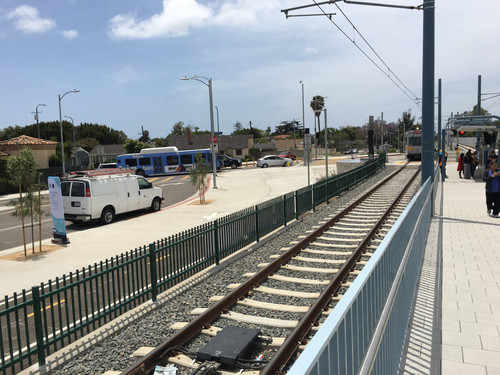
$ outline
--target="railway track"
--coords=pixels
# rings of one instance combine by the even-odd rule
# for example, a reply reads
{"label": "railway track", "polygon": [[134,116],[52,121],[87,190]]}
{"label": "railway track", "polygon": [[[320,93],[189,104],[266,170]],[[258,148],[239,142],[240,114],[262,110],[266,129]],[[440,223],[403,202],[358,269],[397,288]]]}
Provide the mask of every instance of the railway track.
{"label": "railway track", "polygon": [[241,367],[246,370],[245,374],[277,374],[284,373],[340,299],[347,288],[369,259],[373,251],[412,197],[414,192],[409,189],[420,171],[403,168],[388,176],[341,212],[327,219],[315,228],[270,257],[270,262],[259,264],[260,270],[254,273],[244,274],[249,279],[238,285],[228,285],[228,295],[210,297],[211,306],[207,308],[195,308],[191,313],[197,316],[190,322],[178,322],[171,328],[178,331],[123,372],[123,374],[152,374],[156,365],[174,364],[182,369],[176,374],[227,374],[240,373]]}

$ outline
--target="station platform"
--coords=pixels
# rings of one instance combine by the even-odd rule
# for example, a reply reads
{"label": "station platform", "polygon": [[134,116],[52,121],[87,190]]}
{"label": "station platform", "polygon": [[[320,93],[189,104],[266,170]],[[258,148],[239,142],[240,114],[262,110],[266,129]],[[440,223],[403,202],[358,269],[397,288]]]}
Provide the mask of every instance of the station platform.
{"label": "station platform", "polygon": [[480,170],[476,171],[474,179],[459,179],[456,162],[452,162],[447,165],[447,175],[446,182],[439,185],[434,210],[435,215],[432,220],[426,247],[414,314],[412,318],[410,335],[400,374],[418,374],[489,375],[500,374],[500,219],[490,217],[487,212],[485,198],[485,184],[482,180]]}

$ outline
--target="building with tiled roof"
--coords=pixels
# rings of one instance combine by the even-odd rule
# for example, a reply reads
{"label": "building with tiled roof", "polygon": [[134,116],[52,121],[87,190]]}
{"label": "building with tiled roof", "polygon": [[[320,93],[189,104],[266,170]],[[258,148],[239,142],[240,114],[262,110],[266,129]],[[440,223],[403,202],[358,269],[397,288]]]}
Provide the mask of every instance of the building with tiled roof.
{"label": "building with tiled roof", "polygon": [[26,148],[30,149],[33,153],[37,162],[37,169],[49,168],[49,160],[51,156],[56,154],[57,142],[32,137],[25,135],[20,135],[22,136],[2,141],[0,141],[0,152],[4,152],[11,156],[19,156],[22,149]]}

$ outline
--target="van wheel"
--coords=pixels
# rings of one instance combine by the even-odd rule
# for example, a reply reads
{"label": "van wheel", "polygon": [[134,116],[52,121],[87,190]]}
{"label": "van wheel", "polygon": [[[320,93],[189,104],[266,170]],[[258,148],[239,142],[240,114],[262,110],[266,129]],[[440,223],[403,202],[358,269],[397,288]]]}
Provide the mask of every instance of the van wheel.
{"label": "van wheel", "polygon": [[161,200],[158,198],[154,198],[152,202],[151,209],[151,211],[155,212],[160,210],[161,208]]}
{"label": "van wheel", "polygon": [[109,224],[112,222],[113,222],[115,214],[114,209],[111,207],[106,207],[102,212],[100,220],[102,224]]}

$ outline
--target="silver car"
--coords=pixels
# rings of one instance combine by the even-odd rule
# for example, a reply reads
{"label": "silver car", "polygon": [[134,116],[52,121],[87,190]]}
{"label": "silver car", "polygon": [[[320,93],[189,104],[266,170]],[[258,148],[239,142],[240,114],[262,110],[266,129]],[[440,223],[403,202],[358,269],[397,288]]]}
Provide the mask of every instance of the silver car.
{"label": "silver car", "polygon": [[257,167],[267,168],[268,167],[277,166],[281,166],[285,167],[290,165],[293,163],[292,159],[287,158],[274,155],[269,155],[264,157],[257,160]]}

